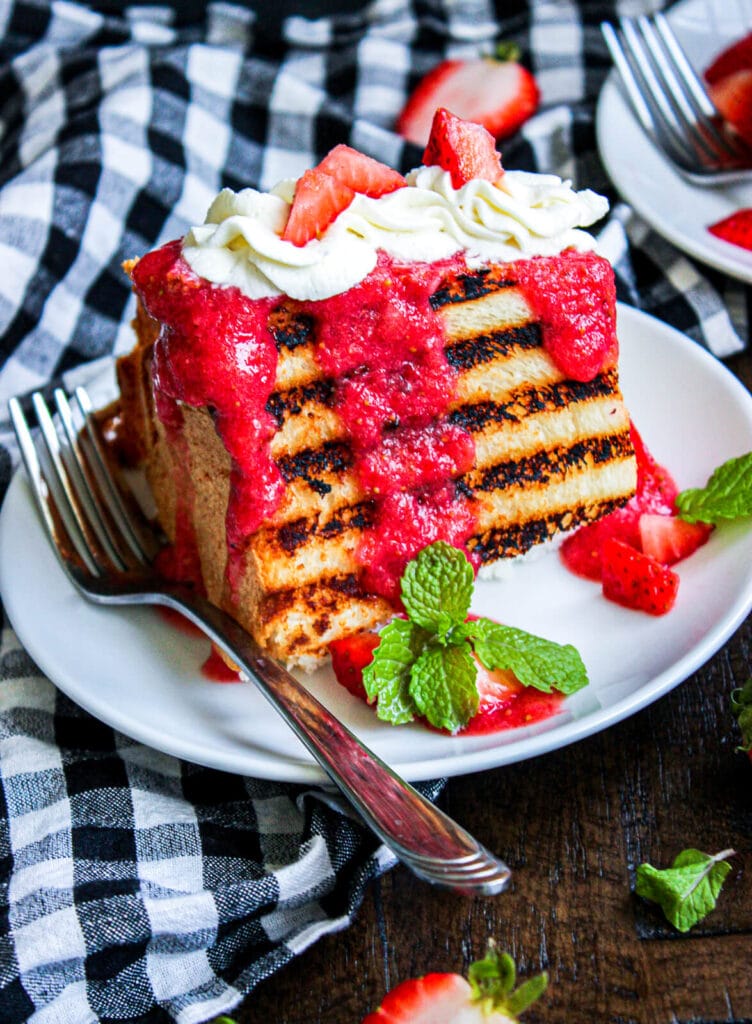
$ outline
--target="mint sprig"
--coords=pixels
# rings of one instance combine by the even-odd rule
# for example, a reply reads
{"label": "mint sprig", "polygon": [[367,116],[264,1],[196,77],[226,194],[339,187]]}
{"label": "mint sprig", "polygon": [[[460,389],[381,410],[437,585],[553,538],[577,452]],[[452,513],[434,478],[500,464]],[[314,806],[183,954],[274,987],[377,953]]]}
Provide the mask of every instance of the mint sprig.
{"label": "mint sprig", "polygon": [[681,932],[685,932],[705,918],[714,907],[726,877],[732,869],[726,858],[733,856],[736,851],[728,849],[714,855],[709,855],[695,849],[687,849],[678,854],[670,869],[656,869],[646,862],[637,867],[636,894],[660,905],[668,921]]}
{"label": "mint sprig", "polygon": [[400,725],[422,715],[433,726],[453,733],[464,727],[478,711],[477,665],[472,654],[488,669],[510,669],[522,684],[547,692],[573,693],[588,683],[586,668],[574,646],[562,645],[484,618],[467,621],[473,590],[473,570],[464,553],[441,540],[423,549],[407,566],[401,580],[402,600],[408,618],[394,620],[385,627],[371,663],[363,670],[363,682],[370,701],[375,701],[378,718]]}
{"label": "mint sprig", "polygon": [[752,677],[743,686],[733,691],[731,695],[732,710],[738,722],[742,736],[742,744],[740,749],[749,752],[752,756]]}
{"label": "mint sprig", "polygon": [[714,470],[705,487],[684,490],[676,497],[676,504],[680,517],[690,522],[702,522],[712,524],[719,524],[723,521],[752,516],[752,451],[744,455],[728,460]]}

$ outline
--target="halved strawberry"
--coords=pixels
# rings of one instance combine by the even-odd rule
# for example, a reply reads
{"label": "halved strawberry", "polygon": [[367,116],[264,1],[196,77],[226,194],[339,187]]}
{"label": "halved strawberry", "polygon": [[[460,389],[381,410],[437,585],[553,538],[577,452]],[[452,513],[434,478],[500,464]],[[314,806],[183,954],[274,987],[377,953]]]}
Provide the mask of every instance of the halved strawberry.
{"label": "halved strawberry", "polygon": [[493,136],[479,124],[464,120],[445,108],[439,108],[435,113],[427,146],[423,155],[423,163],[427,166],[438,166],[450,173],[453,187],[458,189],[473,179],[482,179],[495,182],[502,176],[501,157],[497,151]]}
{"label": "halved strawberry", "polygon": [[455,973],[433,973],[403,982],[387,994],[379,1008],[364,1018],[361,1024],[517,1024],[518,1015],[526,1010],[545,990],[548,976],[544,973],[531,978],[515,989],[515,966],[508,954],[500,954],[490,942],[485,959],[472,964],[468,973],[469,981]]}
{"label": "halved strawberry", "polygon": [[747,68],[752,69],[752,31],[748,34],[736,41],[719,53],[705,71],[704,75],[705,81],[711,84],[739,70]]}
{"label": "halved strawberry", "polygon": [[537,110],[540,97],[538,86],[532,74],[518,62],[518,52],[515,47],[499,51],[500,59],[482,58],[443,61],[421,80],[409,98],[397,121],[397,131],[405,138],[419,145],[425,145],[428,139],[434,114],[437,108],[447,107],[464,119],[483,125],[495,138],[503,138],[512,134]]}
{"label": "halved strawberry", "polygon": [[373,652],[380,642],[379,634],[371,632],[363,632],[332,641],[328,647],[332,660],[332,667],[338,682],[355,696],[367,701],[368,697],[363,685],[363,670],[373,659]]}
{"label": "halved strawberry", "polygon": [[671,565],[687,557],[706,542],[712,530],[711,525],[700,523],[690,523],[675,516],[651,513],[645,513],[640,516],[638,523],[641,549],[644,553],[664,565]]}
{"label": "halved strawberry", "polygon": [[356,192],[375,198],[406,186],[406,180],[400,173],[386,165],[344,144],[340,144],[334,147],[318,165],[316,170],[330,175],[344,185]]}
{"label": "halved strawberry", "polygon": [[679,578],[672,570],[654,559],[613,537],[607,539],[602,548],[602,586],[605,597],[623,606],[655,615],[663,615],[673,607],[678,592]]}
{"label": "halved strawberry", "polygon": [[650,512],[672,514],[675,510],[675,500],[679,489],[667,468],[657,462],[648,449],[634,423],[630,423],[630,433],[637,464],[637,490],[635,502],[640,512]]}
{"label": "halved strawberry", "polygon": [[744,68],[719,79],[710,85],[708,90],[711,99],[722,116],[748,144],[752,145],[752,68]]}
{"label": "halved strawberry", "polygon": [[355,195],[355,191],[328,174],[316,169],[306,171],[297,183],[294,196],[287,223],[281,237],[297,246],[303,246],[313,239],[317,238],[352,201]]}
{"label": "halved strawberry", "polygon": [[736,211],[727,217],[709,226],[708,231],[715,236],[727,242],[752,251],[752,208],[744,208]]}

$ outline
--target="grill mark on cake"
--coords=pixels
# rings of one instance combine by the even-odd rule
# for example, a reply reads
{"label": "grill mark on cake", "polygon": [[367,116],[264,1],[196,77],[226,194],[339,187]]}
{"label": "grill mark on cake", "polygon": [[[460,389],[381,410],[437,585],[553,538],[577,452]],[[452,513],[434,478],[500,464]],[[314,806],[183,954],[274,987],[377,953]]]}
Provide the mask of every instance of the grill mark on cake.
{"label": "grill mark on cake", "polygon": [[313,338],[314,319],[310,314],[295,310],[284,303],[271,312],[269,317],[268,325],[278,351],[284,348],[291,350],[311,342]]}
{"label": "grill mark on cake", "polygon": [[429,300],[432,308],[436,311],[447,304],[460,303],[473,300],[502,289],[515,286],[516,281],[507,276],[509,271],[502,265],[493,267],[481,268],[475,272],[459,273],[445,278],[441,285]]}
{"label": "grill mark on cake", "polygon": [[483,565],[502,559],[513,558],[524,554],[538,544],[548,541],[563,531],[570,532],[574,529],[612,512],[626,504],[627,496],[579,506],[575,509],[554,512],[546,516],[501,528],[490,530],[483,534],[472,537],[468,542],[468,549],[478,556]]}
{"label": "grill mark on cake", "polygon": [[335,381],[331,379],[317,379],[307,384],[284,391],[274,391],[267,400],[266,409],[275,419],[278,427],[282,427],[286,418],[292,416],[300,414],[308,403],[316,403],[326,406],[332,406],[335,387]]}
{"label": "grill mark on cake", "polygon": [[526,324],[475,336],[452,344],[445,348],[445,354],[448,362],[456,370],[463,371],[492,362],[502,357],[508,357],[516,350],[539,348],[542,343],[541,329],[538,323],[531,322]]}
{"label": "grill mark on cake", "polygon": [[320,523],[314,518],[302,518],[282,526],[276,531],[275,540],[288,555],[294,554],[300,547],[317,538],[330,541],[347,531],[354,530],[361,532],[372,525],[374,520],[375,504],[369,501],[364,501],[351,506],[347,506],[337,510],[326,522]]}
{"label": "grill mark on cake", "polygon": [[509,400],[502,402],[485,401],[466,405],[452,411],[449,416],[450,422],[472,433],[478,433],[487,425],[493,423],[511,422],[518,423],[527,417],[541,412],[564,408],[614,394],[616,386],[616,376],[613,371],[600,375],[590,382],[563,381],[537,387],[525,387],[513,392]]}
{"label": "grill mark on cake", "polygon": [[459,482],[463,492],[490,492],[517,485],[545,485],[555,478],[564,476],[572,468],[583,469],[632,456],[633,452],[630,434],[627,430],[621,433],[585,439],[568,446],[559,446],[549,449],[542,449],[524,458],[499,463],[479,473],[470,472]]}
{"label": "grill mark on cake", "polygon": [[356,574],[351,573],[321,578],[303,586],[270,592],[264,598],[261,613],[261,621],[269,621],[282,613],[301,608],[319,616],[326,614],[330,616],[339,610],[347,607],[354,600],[375,604],[381,600],[363,589]]}
{"label": "grill mark on cake", "polygon": [[275,461],[286,483],[296,480],[303,480],[319,494],[328,494],[332,488],[331,484],[321,478],[328,474],[340,474],[352,464],[351,454],[347,445],[339,442],[326,442],[318,448],[308,448],[291,455],[281,456]]}

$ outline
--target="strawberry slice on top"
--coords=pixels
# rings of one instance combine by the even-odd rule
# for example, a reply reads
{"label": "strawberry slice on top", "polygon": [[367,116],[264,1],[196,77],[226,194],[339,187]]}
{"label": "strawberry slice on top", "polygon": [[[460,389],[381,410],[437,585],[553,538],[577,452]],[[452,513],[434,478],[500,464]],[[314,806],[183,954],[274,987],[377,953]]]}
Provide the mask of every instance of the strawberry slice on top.
{"label": "strawberry slice on top", "polygon": [[423,155],[423,163],[427,166],[437,166],[450,173],[453,187],[458,189],[473,179],[485,179],[495,184],[504,174],[494,138],[483,126],[463,119],[445,108],[439,108],[434,115],[429,140]]}
{"label": "strawberry slice on top", "polygon": [[330,175],[356,192],[374,198],[378,197],[406,186],[406,180],[399,172],[380,162],[344,144],[339,144],[333,148],[317,166],[317,170]]}

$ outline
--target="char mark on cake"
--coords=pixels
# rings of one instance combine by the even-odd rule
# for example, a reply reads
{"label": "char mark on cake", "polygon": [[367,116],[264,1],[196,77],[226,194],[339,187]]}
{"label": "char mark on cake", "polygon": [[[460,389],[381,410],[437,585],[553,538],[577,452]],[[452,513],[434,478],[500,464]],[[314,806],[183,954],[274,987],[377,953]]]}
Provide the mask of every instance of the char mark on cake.
{"label": "char mark on cake", "polygon": [[308,448],[291,455],[281,456],[275,461],[286,483],[296,480],[303,480],[319,494],[330,493],[331,485],[321,478],[329,474],[340,474],[351,465],[352,460],[350,451],[347,445],[336,442],[327,442],[317,448]]}
{"label": "char mark on cake", "polygon": [[335,382],[330,379],[317,379],[307,384],[282,391],[274,391],[267,400],[266,409],[276,420],[278,427],[282,426],[287,417],[300,414],[303,410],[306,404],[312,402],[326,406],[331,406],[334,394]]}
{"label": "char mark on cake", "polygon": [[526,553],[538,544],[547,542],[564,531],[570,532],[575,528],[585,525],[622,507],[628,499],[623,498],[607,499],[564,511],[553,512],[547,516],[492,530],[470,538],[467,545],[469,550],[478,557],[483,565],[503,559],[515,558]]}
{"label": "char mark on cake", "polygon": [[590,382],[563,381],[538,387],[522,388],[512,394],[508,401],[500,402],[487,401],[465,405],[452,411],[449,416],[450,422],[472,433],[478,433],[489,424],[508,422],[519,423],[529,416],[548,411],[563,409],[595,399],[612,395],[616,384],[616,373],[612,371],[600,375]]}
{"label": "char mark on cake", "polygon": [[313,340],[314,318],[309,314],[295,309],[283,302],[269,316],[268,325],[278,351],[284,348],[291,350],[309,343]]}
{"label": "char mark on cake", "polygon": [[373,502],[363,501],[351,506],[340,508],[325,523],[319,523],[316,518],[305,518],[283,525],[276,533],[277,543],[290,556],[307,543],[317,538],[322,538],[328,541],[333,540],[345,532],[353,530],[361,532],[371,526],[374,520],[375,506]]}
{"label": "char mark on cake", "polygon": [[463,491],[468,488],[473,492],[491,492],[515,486],[545,485],[554,479],[563,477],[572,469],[585,470],[601,464],[631,457],[633,452],[630,434],[626,431],[616,434],[588,438],[570,445],[541,450],[517,460],[501,462],[483,471],[472,471],[462,479]]}
{"label": "char mark on cake", "polygon": [[466,371],[477,366],[490,363],[500,358],[508,357],[518,350],[537,348],[541,346],[541,335],[540,326],[536,323],[528,323],[523,325],[508,328],[488,334],[482,334],[456,342],[446,347],[445,354],[450,365],[459,371]]}
{"label": "char mark on cake", "polygon": [[503,265],[481,268],[473,272],[454,274],[445,278],[440,286],[430,299],[431,307],[435,310],[452,303],[460,303],[477,299],[492,292],[514,286],[517,282],[509,277],[507,268]]}

